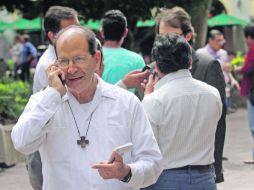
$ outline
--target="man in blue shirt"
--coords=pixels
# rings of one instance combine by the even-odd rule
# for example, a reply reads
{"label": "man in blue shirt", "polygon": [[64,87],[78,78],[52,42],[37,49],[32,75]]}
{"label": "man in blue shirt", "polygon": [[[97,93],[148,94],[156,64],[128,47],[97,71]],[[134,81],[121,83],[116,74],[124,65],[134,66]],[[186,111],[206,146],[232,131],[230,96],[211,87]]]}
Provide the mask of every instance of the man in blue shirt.
{"label": "man in blue shirt", "polygon": [[33,44],[30,41],[30,36],[26,34],[24,35],[23,36],[24,42],[22,50],[22,59],[21,72],[20,76],[21,80],[25,81],[29,81],[30,79],[30,68],[31,62],[35,59],[37,55],[37,51]]}

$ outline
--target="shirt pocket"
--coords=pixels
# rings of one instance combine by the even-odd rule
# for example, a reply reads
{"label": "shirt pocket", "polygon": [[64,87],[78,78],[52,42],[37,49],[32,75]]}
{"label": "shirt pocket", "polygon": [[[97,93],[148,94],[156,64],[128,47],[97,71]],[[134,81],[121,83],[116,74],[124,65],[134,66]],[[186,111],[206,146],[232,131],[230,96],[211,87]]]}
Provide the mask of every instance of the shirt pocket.
{"label": "shirt pocket", "polygon": [[49,161],[58,162],[65,162],[69,161],[70,153],[70,147],[72,143],[73,137],[71,129],[65,125],[63,125],[61,126],[56,124],[51,130],[47,135],[46,146],[47,153],[47,157]]}

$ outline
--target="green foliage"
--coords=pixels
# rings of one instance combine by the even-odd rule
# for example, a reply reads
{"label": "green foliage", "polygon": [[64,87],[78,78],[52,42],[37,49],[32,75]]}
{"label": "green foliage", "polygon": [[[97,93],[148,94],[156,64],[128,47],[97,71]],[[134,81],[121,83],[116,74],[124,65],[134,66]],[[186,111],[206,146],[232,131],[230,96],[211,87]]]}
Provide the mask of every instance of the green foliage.
{"label": "green foliage", "polygon": [[31,89],[30,85],[21,81],[14,81],[10,79],[3,79],[0,84],[0,117],[2,121],[8,119],[12,120],[16,120],[22,112],[32,92]]}
{"label": "green foliage", "polygon": [[243,52],[237,52],[236,57],[232,59],[230,63],[233,67],[237,67],[242,65],[244,61],[244,57],[242,53]]}
{"label": "green foliage", "polygon": [[13,70],[14,66],[14,60],[10,59],[8,59],[7,62],[7,69],[11,71]]}

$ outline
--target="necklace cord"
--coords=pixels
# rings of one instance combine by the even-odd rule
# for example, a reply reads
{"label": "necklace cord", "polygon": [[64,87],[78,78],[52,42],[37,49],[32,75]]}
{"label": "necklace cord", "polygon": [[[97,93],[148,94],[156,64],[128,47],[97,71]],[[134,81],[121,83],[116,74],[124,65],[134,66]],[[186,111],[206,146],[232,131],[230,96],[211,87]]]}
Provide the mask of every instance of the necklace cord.
{"label": "necklace cord", "polygon": [[[77,122],[72,109],[70,105],[69,100],[67,100],[68,105],[69,107],[74,120],[75,124],[76,127],[80,138],[81,138],[81,135],[78,127]],[[85,139],[87,136],[87,135],[90,125],[92,118],[94,112],[92,112],[89,120],[88,126],[86,132]]]}

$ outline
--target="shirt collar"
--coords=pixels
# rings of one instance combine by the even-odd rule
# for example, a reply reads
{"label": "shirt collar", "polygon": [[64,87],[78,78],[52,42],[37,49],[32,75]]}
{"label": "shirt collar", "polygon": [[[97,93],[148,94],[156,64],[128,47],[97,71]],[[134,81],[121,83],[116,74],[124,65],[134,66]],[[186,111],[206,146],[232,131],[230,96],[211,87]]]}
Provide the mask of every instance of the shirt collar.
{"label": "shirt collar", "polygon": [[209,44],[208,45],[207,43],[206,48],[209,54],[213,56],[214,59],[219,59],[221,55],[220,54],[220,50],[217,51],[213,50]]}
{"label": "shirt collar", "polygon": [[170,73],[161,78],[155,85],[154,87],[156,91],[157,90],[163,86],[165,84],[172,81],[173,80],[187,77],[191,77],[191,74],[189,70],[187,69],[182,69],[175,72],[171,73]]}
{"label": "shirt collar", "polygon": [[53,45],[51,43],[50,45],[49,43],[48,48],[52,53],[54,52],[55,54],[55,49]]}
{"label": "shirt collar", "polygon": [[207,43],[206,48],[210,54],[217,54],[217,52],[213,50],[209,44],[208,45]]}

